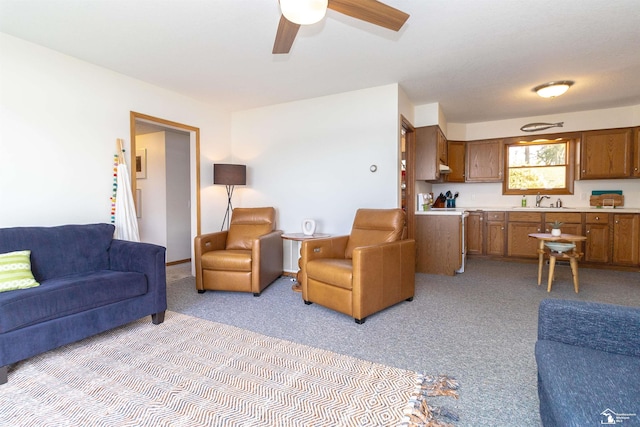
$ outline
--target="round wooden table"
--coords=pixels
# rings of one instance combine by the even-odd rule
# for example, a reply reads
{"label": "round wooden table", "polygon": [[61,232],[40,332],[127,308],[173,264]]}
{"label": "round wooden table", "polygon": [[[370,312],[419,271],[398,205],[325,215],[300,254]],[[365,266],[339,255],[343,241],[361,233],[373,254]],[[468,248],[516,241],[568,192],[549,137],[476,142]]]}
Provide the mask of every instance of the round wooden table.
{"label": "round wooden table", "polygon": [[[330,237],[330,234],[319,233],[315,233],[312,235],[307,235],[303,233],[285,233],[280,236],[284,239],[297,242],[301,242],[305,240],[316,239]],[[299,270],[296,275],[296,283],[292,286],[292,290],[296,292],[302,292],[301,277],[301,271]],[[298,265],[300,268],[299,259],[298,261]]]}
{"label": "round wooden table", "polygon": [[[549,251],[550,263],[547,293],[551,291],[552,283],[554,276],[554,271],[556,258],[569,259],[573,278],[574,290],[577,294],[579,289],[577,261],[583,254],[576,246],[568,252],[557,252]],[[559,236],[553,236],[548,233],[532,233],[527,236],[538,239],[539,243],[537,252],[539,260],[538,269],[538,287],[541,283],[543,261],[545,250],[545,242],[562,242],[575,243],[588,240],[586,236],[563,234]]]}

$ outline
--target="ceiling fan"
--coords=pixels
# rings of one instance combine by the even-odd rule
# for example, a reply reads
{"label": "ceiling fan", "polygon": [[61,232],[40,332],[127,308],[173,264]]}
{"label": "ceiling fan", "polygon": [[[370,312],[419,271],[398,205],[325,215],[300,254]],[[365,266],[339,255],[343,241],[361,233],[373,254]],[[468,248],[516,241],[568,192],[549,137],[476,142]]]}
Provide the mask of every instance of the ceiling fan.
{"label": "ceiling fan", "polygon": [[[289,53],[298,31],[301,25],[307,25],[317,22],[323,18],[328,8],[341,13],[394,31],[399,31],[410,15],[376,0],[279,0],[282,14],[278,27],[272,54],[284,54]],[[300,5],[305,8],[302,13],[297,10]]]}

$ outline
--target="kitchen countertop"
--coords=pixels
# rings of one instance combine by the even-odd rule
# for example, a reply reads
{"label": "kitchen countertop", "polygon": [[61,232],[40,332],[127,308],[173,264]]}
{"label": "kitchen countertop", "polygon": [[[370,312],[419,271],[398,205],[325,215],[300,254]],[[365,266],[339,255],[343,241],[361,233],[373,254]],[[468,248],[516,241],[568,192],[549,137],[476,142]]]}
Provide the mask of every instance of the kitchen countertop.
{"label": "kitchen countertop", "polygon": [[579,213],[583,212],[606,213],[640,213],[640,208],[630,208],[626,207],[608,208],[584,207],[564,207],[560,208],[542,207],[538,208],[534,207],[521,207],[469,207],[447,208],[435,208],[425,211],[416,211],[415,215],[461,215],[466,212],[479,211],[494,211],[521,212],[525,211],[538,212],[575,212]]}

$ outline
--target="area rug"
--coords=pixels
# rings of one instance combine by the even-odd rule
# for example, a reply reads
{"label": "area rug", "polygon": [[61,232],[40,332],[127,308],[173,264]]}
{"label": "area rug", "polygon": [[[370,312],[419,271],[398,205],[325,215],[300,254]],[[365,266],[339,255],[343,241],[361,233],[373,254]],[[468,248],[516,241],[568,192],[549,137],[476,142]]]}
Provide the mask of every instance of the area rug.
{"label": "area rug", "polygon": [[262,335],[238,328],[168,311],[164,324],[155,325],[147,318],[9,366],[9,383],[0,386],[0,425],[7,426],[274,426],[447,426],[426,403],[426,395],[456,395],[457,383],[447,377],[426,375],[373,363],[323,350]]}

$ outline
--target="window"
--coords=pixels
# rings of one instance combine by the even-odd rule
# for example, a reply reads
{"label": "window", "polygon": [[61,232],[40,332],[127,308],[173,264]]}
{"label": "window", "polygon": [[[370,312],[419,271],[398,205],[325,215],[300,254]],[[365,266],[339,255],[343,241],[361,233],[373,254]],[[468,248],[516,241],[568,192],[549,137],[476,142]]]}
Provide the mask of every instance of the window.
{"label": "window", "polygon": [[519,141],[506,144],[506,153],[505,157],[506,173],[504,184],[504,194],[534,194],[541,191],[547,194],[573,194],[573,141],[564,139],[554,140]]}

